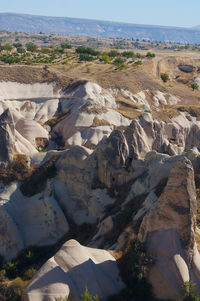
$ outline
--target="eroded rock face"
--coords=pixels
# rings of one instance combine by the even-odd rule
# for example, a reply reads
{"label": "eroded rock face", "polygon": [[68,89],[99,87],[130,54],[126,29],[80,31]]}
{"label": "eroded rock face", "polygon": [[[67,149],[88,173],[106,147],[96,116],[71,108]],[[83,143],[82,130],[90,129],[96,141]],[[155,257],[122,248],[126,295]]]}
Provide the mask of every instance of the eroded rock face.
{"label": "eroded rock face", "polygon": [[0,153],[0,162],[6,163],[7,162],[11,162],[13,159],[14,148],[15,142],[14,123],[12,115],[9,109],[7,109],[0,117],[0,146],[1,144]]}
{"label": "eroded rock face", "polygon": [[52,188],[51,182],[47,183],[46,190],[31,197],[25,197],[21,192],[16,182],[6,186],[0,183],[0,214],[1,218],[0,229],[0,253],[6,260],[10,260],[16,257],[21,250],[31,246],[39,246],[55,244],[62,236],[68,232],[69,228],[68,223],[62,211],[54,197],[52,195]]}
{"label": "eroded rock face", "polygon": [[[156,260],[149,277],[157,297],[162,299],[171,298],[178,301],[181,297],[181,286],[186,281],[193,280],[198,290],[200,275],[200,256],[194,240],[196,203],[193,167],[196,173],[200,166],[200,123],[193,117],[190,121],[184,112],[168,122],[154,120],[150,110],[139,118],[132,121],[117,112],[118,106],[115,97],[118,92],[104,89],[94,83],[84,83],[74,90],[45,101],[21,100],[14,101],[13,109],[6,110],[0,117],[0,136],[3,147],[0,151],[0,161],[12,162],[13,151],[27,154],[39,165],[41,161],[45,162],[53,155],[59,156],[56,163],[57,173],[55,178],[48,181],[44,191],[31,197],[25,197],[20,190],[19,183],[14,182],[9,185],[0,185],[0,254],[9,260],[15,257],[23,249],[31,245],[41,246],[56,243],[70,228],[67,221],[72,221],[77,227],[87,223],[98,230],[89,245],[94,247],[103,245],[107,248],[112,247],[118,249],[124,246],[127,237],[123,231],[114,243],[106,240],[106,235],[115,230],[115,222],[129,202],[138,202],[138,208],[133,206],[132,218],[133,224],[138,223],[137,233],[140,240],[147,243],[148,251]],[[33,301],[45,300],[67,295],[78,301],[87,284],[91,294],[98,294],[103,301],[110,294],[119,292],[121,285],[118,281],[114,261],[106,251],[90,249],[82,246],[71,240],[62,249],[42,267],[25,293],[24,300]],[[52,131],[62,134],[67,150],[59,151],[54,150],[38,154],[34,146],[48,144],[49,138],[47,130],[34,120],[42,122],[59,113],[67,113]],[[122,93],[129,101],[148,106],[144,93],[135,96],[126,91]],[[0,111],[4,110],[5,102],[0,101]],[[99,119],[98,124],[93,125],[97,115]],[[182,151],[197,147],[187,153]],[[102,119],[107,123],[101,126]],[[157,98],[165,95],[157,94]],[[121,193],[124,188],[126,193]],[[112,208],[111,213],[108,208]]]}
{"label": "eroded rock face", "polygon": [[200,148],[199,135],[200,137],[200,129],[198,121],[194,120],[189,121],[186,115],[183,114],[173,118],[171,122],[167,123],[162,121],[153,120],[151,113],[146,113],[137,120],[133,120],[131,124],[125,129],[124,134],[127,140],[129,148],[131,158],[144,158],[149,151],[154,150],[160,153],[168,154],[171,156],[182,154],[184,150],[188,150],[194,147]]}
{"label": "eroded rock face", "polygon": [[[195,222],[195,216],[197,207],[193,168],[190,161],[186,158],[178,160],[171,170],[165,189],[157,201],[146,214],[143,219],[139,230],[138,237],[140,240],[147,243],[148,252],[155,258],[155,264],[150,272],[149,279],[153,285],[156,296],[159,298],[178,300],[182,300],[181,286],[184,282],[194,280],[195,278],[194,266],[195,244],[194,233],[196,225]],[[197,290],[199,283],[199,278],[197,281]]]}
{"label": "eroded rock face", "polygon": [[96,162],[96,176],[100,182],[104,184],[108,187],[117,184],[122,184],[127,181],[130,176],[125,169],[127,165],[129,157],[129,148],[125,137],[121,131],[115,129],[108,138],[103,140],[98,146],[94,152],[93,156]]}
{"label": "eroded rock face", "polygon": [[84,292],[86,287],[88,287],[88,291],[93,295],[98,295],[100,300],[106,300],[108,296],[119,293],[124,286],[124,285],[119,276],[119,271],[114,257],[108,252],[104,250],[89,248],[83,246],[73,239],[64,244],[55,256],[49,259],[38,272],[25,291],[22,300],[25,301],[42,301],[46,300],[53,301],[60,297],[68,297],[70,301],[79,301],[81,296]]}

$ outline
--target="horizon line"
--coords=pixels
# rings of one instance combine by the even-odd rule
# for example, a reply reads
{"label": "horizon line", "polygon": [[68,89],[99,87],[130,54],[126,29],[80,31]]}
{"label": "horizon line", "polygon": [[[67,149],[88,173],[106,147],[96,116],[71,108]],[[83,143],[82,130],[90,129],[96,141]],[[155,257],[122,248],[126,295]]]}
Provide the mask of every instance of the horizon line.
{"label": "horizon line", "polygon": [[166,25],[148,24],[138,23],[134,23],[119,21],[104,20],[96,19],[82,18],[74,17],[60,16],[56,16],[42,15],[26,13],[8,12],[0,12],[0,15],[7,14],[20,15],[36,17],[52,18],[69,19],[73,19],[89,21],[93,22],[95,21],[99,22],[103,22],[119,24],[134,25],[143,26],[154,27],[169,28],[184,29],[191,30],[195,30],[200,31],[195,27],[198,27],[198,25],[190,27],[176,26]]}

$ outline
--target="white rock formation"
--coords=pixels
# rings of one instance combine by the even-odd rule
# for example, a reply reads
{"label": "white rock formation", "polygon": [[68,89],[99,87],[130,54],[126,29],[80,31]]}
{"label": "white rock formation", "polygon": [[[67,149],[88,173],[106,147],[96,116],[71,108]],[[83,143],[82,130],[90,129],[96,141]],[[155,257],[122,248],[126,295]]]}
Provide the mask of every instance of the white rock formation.
{"label": "white rock formation", "polygon": [[79,301],[87,286],[91,295],[98,295],[100,300],[106,300],[111,295],[119,293],[122,288],[124,288],[124,285],[119,276],[119,271],[114,257],[108,252],[104,250],[90,248],[82,246],[76,240],[70,240],[65,243],[55,256],[49,259],[42,267],[35,276],[25,291],[22,298],[23,301],[43,301],[45,300],[54,301],[61,297],[68,297],[68,301]]}
{"label": "white rock formation", "polygon": [[52,189],[50,181],[43,192],[30,197],[25,197],[21,192],[16,181],[11,184],[6,186],[1,183],[0,190],[0,214],[1,218],[0,229],[0,254],[4,256],[6,260],[14,259],[21,250],[30,246],[37,246],[50,245],[56,243],[69,230],[68,223],[62,211],[54,197],[52,195]]}
{"label": "white rock formation", "polygon": [[200,256],[195,245],[194,235],[196,224],[195,216],[197,207],[195,186],[194,181],[194,174],[191,162],[186,158],[181,161],[178,161],[171,170],[169,176],[167,184],[163,192],[157,201],[152,205],[150,210],[144,217],[140,226],[138,237],[141,241],[146,242],[148,251],[155,259],[155,263],[150,272],[149,279],[153,286],[156,297],[163,299],[182,300],[182,295],[181,288],[185,281],[195,281],[197,292],[200,287],[200,280],[199,276],[196,272],[199,267],[199,263],[196,267],[196,258]]}

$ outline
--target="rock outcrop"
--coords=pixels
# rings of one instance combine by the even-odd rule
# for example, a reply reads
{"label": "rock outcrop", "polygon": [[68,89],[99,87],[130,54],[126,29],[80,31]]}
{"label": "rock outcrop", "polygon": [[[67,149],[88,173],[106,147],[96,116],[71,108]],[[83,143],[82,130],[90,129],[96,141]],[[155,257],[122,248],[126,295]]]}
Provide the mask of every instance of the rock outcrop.
{"label": "rock outcrop", "polygon": [[119,271],[114,257],[108,252],[104,250],[89,248],[82,246],[76,240],[67,241],[58,252],[43,265],[24,292],[22,300],[25,301],[41,301],[45,300],[54,301],[61,297],[65,298],[66,296],[71,301],[79,301],[87,286],[87,288],[91,295],[98,295],[100,300],[106,300],[111,295],[119,293],[124,286],[122,281],[119,276]]}
{"label": "rock outcrop", "polygon": [[6,260],[10,260],[16,257],[20,251],[30,246],[42,246],[55,244],[62,236],[68,232],[69,228],[68,223],[64,215],[62,210],[55,199],[52,195],[51,183],[49,182],[43,192],[30,197],[25,197],[21,192],[18,184],[15,182],[6,186],[1,183],[0,186],[0,214],[1,218],[0,229],[0,253]]}
{"label": "rock outcrop", "polygon": [[1,144],[0,151],[0,162],[3,163],[7,163],[12,162],[13,158],[15,141],[14,122],[12,116],[12,115],[9,109],[7,109],[0,117],[0,146]]}
{"label": "rock outcrop", "polygon": [[151,207],[144,217],[140,226],[138,237],[142,242],[146,242],[148,251],[155,259],[155,263],[150,272],[149,279],[153,285],[154,291],[157,297],[163,299],[182,300],[182,295],[181,288],[185,281],[194,281],[196,285],[196,289],[199,290],[199,277],[196,273],[199,267],[195,264],[195,258],[197,254],[194,236],[196,225],[195,215],[197,207],[193,168],[190,161],[186,158],[182,160],[178,160],[170,172],[167,183],[162,194],[156,202]]}
{"label": "rock outcrop", "polygon": [[121,184],[128,181],[130,177],[129,173],[125,169],[128,163],[130,163],[126,161],[129,159],[129,148],[125,137],[121,131],[115,129],[108,138],[103,140],[98,146],[91,157],[94,157],[96,162],[95,175],[100,182],[100,183],[105,184],[106,187],[110,187],[114,185]]}

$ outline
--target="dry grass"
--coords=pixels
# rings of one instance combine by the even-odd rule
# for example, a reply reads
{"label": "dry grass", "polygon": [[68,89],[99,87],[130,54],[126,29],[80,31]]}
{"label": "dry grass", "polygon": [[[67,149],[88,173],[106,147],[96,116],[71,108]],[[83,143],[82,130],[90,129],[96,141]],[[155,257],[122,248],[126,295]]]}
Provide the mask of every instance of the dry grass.
{"label": "dry grass", "polygon": [[142,114],[143,113],[131,107],[125,105],[121,105],[118,107],[120,108],[114,109],[125,117],[130,119],[134,119],[139,118]]}
{"label": "dry grass", "polygon": [[92,101],[88,101],[85,105],[82,106],[81,110],[84,111],[85,111],[90,114],[102,114],[107,112],[108,111],[106,107],[101,107],[93,106],[93,102]]}
{"label": "dry grass", "polygon": [[[196,117],[199,122],[200,120],[200,106],[195,104],[196,105],[164,105],[161,107],[160,107],[158,111],[153,111],[152,114],[155,119],[160,120],[167,122],[170,122],[172,118],[173,118],[179,115],[181,111],[182,112],[188,112],[192,117]],[[189,116],[187,116],[187,118],[190,122],[191,121],[191,117]]]}
{"label": "dry grass", "polygon": [[91,126],[92,127],[107,126],[111,125],[110,124],[107,120],[101,119],[99,119],[99,118],[95,116],[95,119],[94,117],[93,122]]}
{"label": "dry grass", "polygon": [[64,111],[60,113],[56,116],[54,116],[44,123],[47,125],[51,127],[51,128],[56,125],[56,124],[64,119],[70,114],[70,110],[69,109],[65,109]]}
{"label": "dry grass", "polygon": [[160,107],[158,111],[153,111],[152,114],[154,119],[161,120],[166,122],[170,122],[172,118],[173,118],[177,116],[180,114],[176,107],[171,105],[162,105],[164,106]]}
{"label": "dry grass", "polygon": [[196,117],[199,122],[200,120],[200,106],[196,105],[191,106],[183,105],[185,106],[181,106],[177,107],[178,110],[184,112],[184,111],[189,113],[192,117]]}
{"label": "dry grass", "polygon": [[57,172],[55,165],[56,159],[57,161],[57,156],[55,155],[42,165],[37,168],[32,170],[31,175],[30,173],[28,177],[24,178],[21,184],[20,188],[22,192],[24,195],[29,197],[39,193],[43,191],[45,188],[47,180],[48,179],[55,177]]}
{"label": "dry grass", "polygon": [[29,161],[27,156],[23,154],[14,153],[14,155],[13,162],[7,165],[2,166],[0,170],[0,180],[5,184],[11,183],[11,182],[16,180],[21,181],[30,176],[32,169],[30,168],[28,163]]}
{"label": "dry grass", "polygon": [[130,119],[134,119],[140,117],[142,114],[142,112],[138,110],[141,110],[142,105],[140,104],[135,103],[132,101],[119,94],[118,96],[117,94],[116,101],[118,105],[118,108],[116,109],[114,109],[125,117],[129,118]]}

